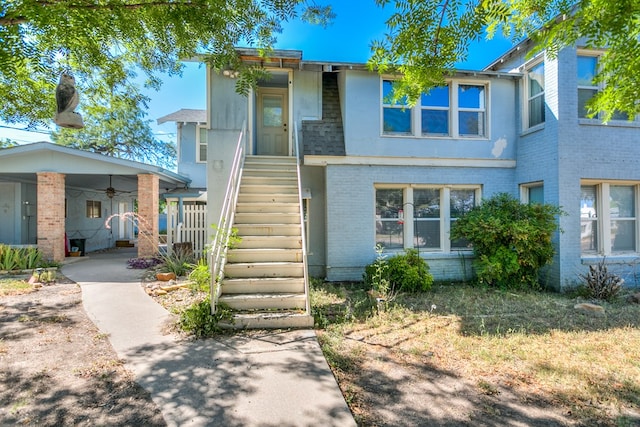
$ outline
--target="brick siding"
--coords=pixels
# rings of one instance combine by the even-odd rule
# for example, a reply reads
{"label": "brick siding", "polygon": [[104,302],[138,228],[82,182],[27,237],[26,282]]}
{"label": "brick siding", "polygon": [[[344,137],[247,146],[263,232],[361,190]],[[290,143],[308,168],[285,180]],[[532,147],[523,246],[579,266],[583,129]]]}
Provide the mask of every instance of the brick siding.
{"label": "brick siding", "polygon": [[44,259],[57,262],[62,262],[65,258],[65,175],[59,173],[49,172],[37,172],[37,245]]}
{"label": "brick siding", "polygon": [[149,257],[154,255],[158,252],[159,236],[158,228],[159,206],[159,177],[151,174],[138,174],[138,215],[139,219],[138,224],[139,233],[138,238],[138,257]]}

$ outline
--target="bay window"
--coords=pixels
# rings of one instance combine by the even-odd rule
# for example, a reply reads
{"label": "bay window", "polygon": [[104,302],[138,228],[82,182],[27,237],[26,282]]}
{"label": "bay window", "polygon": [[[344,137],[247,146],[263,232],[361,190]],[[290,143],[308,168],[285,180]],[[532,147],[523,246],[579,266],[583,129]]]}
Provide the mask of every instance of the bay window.
{"label": "bay window", "polygon": [[451,224],[461,216],[475,206],[480,199],[480,186],[446,186],[404,185],[392,186],[378,185],[376,189],[376,244],[380,244],[387,250],[394,250],[406,248],[415,248],[421,251],[440,252],[447,252],[470,249],[468,242],[461,239],[452,242],[449,238]]}

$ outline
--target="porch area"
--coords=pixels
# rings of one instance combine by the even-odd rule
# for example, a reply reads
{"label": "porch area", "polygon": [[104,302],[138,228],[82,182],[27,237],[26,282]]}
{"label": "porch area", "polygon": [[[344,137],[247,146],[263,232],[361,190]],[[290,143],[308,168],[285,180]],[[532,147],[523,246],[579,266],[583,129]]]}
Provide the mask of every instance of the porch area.
{"label": "porch area", "polygon": [[0,151],[0,243],[12,245],[37,245],[45,259],[61,263],[74,247],[81,253],[115,247],[117,242],[127,242],[136,244],[138,257],[150,256],[158,252],[159,239],[158,222],[160,189],[188,187],[189,179],[158,167],[74,149],[44,142],[7,148]]}

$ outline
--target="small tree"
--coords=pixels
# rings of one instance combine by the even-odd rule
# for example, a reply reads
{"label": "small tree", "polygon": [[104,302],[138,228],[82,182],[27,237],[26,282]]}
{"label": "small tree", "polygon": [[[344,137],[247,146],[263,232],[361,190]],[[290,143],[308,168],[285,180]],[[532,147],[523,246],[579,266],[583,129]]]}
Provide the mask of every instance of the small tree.
{"label": "small tree", "polygon": [[451,235],[452,239],[465,238],[472,244],[476,258],[474,262],[479,282],[506,289],[530,288],[539,289],[538,272],[541,267],[551,262],[554,254],[554,249],[551,239],[558,227],[556,217],[564,213],[560,208],[546,204],[523,204],[509,194],[500,193],[487,200],[458,219],[452,226]]}

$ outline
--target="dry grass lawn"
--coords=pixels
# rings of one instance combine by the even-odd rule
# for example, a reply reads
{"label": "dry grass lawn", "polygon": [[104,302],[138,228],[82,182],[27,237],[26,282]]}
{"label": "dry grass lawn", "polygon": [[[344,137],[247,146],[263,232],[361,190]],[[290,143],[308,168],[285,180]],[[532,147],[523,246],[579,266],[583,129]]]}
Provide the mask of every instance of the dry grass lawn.
{"label": "dry grass lawn", "polygon": [[550,293],[506,292],[460,284],[436,285],[429,293],[418,295],[400,295],[382,312],[376,311],[361,284],[331,285],[314,285],[312,300],[323,350],[360,425],[573,425],[640,426],[640,305],[627,302],[623,296],[610,303],[602,303],[605,314],[579,312],[573,308],[580,298]]}

